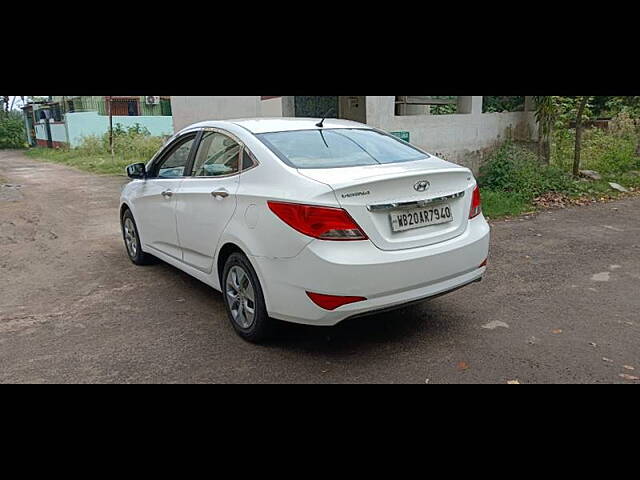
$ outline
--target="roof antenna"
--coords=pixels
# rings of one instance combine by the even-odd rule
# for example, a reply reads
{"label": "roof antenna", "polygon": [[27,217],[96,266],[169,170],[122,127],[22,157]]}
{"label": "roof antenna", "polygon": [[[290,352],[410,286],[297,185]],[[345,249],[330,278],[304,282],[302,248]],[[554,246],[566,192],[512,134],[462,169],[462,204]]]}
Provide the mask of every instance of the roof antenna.
{"label": "roof antenna", "polygon": [[334,112],[334,108],[332,107],[326,112],[321,121],[317,124],[316,125],[317,127],[322,128],[324,127],[324,122],[329,116],[331,114]]}

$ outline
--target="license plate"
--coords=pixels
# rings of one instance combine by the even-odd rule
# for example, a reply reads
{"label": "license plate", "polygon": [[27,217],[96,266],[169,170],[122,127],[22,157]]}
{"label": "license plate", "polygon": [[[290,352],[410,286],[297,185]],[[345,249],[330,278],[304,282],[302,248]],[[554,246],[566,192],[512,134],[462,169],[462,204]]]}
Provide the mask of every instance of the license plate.
{"label": "license plate", "polygon": [[427,207],[410,209],[403,211],[391,212],[390,216],[392,231],[397,232],[434,225],[448,223],[453,221],[453,215],[449,204],[439,204],[439,205]]}

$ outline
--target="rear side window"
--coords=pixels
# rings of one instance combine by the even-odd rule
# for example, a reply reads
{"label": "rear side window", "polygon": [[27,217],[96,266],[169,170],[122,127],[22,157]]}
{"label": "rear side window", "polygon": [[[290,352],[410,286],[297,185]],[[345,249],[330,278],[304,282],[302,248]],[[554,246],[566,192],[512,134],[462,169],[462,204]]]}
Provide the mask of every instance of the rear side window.
{"label": "rear side window", "polygon": [[242,168],[243,171],[249,170],[251,168],[256,164],[248,152],[245,147],[243,151],[243,155]]}
{"label": "rear side window", "polygon": [[428,155],[401,141],[392,136],[372,130],[360,129],[319,129],[313,130],[279,132],[259,134],[256,136],[285,163],[295,168],[305,169],[314,168],[334,168],[371,165],[405,162],[428,158]]}
{"label": "rear side window", "polygon": [[240,145],[230,138],[222,134],[215,132],[210,132],[205,134],[201,141],[193,168],[192,175],[198,177],[210,177],[231,175],[239,172],[239,167]]}

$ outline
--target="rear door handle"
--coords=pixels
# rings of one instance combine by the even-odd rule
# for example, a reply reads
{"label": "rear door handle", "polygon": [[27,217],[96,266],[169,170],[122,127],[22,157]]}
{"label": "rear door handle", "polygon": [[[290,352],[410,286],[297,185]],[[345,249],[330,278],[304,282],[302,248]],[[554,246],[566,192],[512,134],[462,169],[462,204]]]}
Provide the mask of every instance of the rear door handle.
{"label": "rear door handle", "polygon": [[161,193],[162,196],[166,198],[171,198],[173,196],[173,192],[170,190],[166,190]]}
{"label": "rear door handle", "polygon": [[225,190],[217,190],[219,191],[215,191],[211,192],[211,195],[215,198],[219,197],[225,199],[223,198],[227,198],[229,195],[229,193]]}

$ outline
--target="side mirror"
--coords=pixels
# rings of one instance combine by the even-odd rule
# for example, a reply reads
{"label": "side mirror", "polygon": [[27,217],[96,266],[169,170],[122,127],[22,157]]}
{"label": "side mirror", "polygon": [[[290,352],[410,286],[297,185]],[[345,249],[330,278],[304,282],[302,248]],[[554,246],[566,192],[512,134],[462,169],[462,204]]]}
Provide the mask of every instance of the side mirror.
{"label": "side mirror", "polygon": [[146,176],[146,168],[144,163],[136,163],[126,167],[126,171],[129,178],[136,179],[144,179]]}

